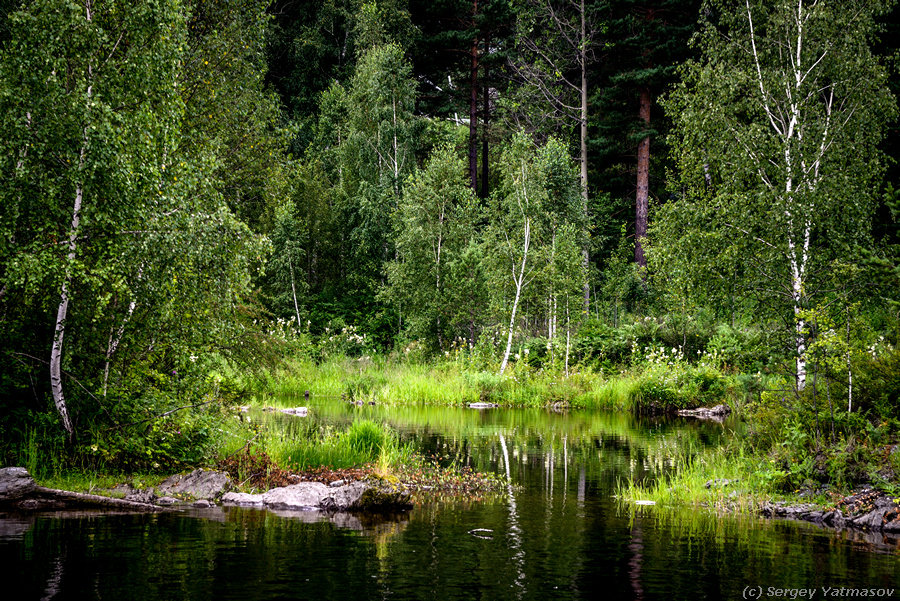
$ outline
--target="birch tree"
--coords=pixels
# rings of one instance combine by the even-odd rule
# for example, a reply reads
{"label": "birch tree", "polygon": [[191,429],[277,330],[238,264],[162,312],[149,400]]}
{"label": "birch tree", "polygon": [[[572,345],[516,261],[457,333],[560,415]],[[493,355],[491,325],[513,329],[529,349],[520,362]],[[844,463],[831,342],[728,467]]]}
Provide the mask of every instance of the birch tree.
{"label": "birch tree", "polygon": [[535,248],[539,246],[543,234],[540,230],[541,212],[546,205],[547,195],[543,174],[536,156],[536,150],[530,137],[519,131],[501,158],[502,180],[492,199],[489,229],[486,233],[487,250],[485,256],[490,265],[493,304],[499,316],[508,315],[505,346],[500,368],[501,375],[508,365],[518,317],[524,296],[535,276],[538,265],[535,256]]}
{"label": "birch tree", "polygon": [[147,413],[148,404],[188,395],[181,375],[203,348],[231,346],[241,326],[236,323],[237,308],[249,289],[251,268],[260,264],[266,246],[227,207],[218,168],[227,153],[241,154],[239,147],[225,147],[221,130],[209,129],[201,142],[185,118],[184,63],[189,43],[189,11],[178,1],[147,2],[38,0],[9,15],[12,35],[0,48],[0,148],[0,282],[3,322],[0,328],[0,371],[21,363],[28,371],[9,380],[29,382],[32,393],[21,397],[39,411],[49,396],[70,440],[94,421],[129,422],[135,412]]}
{"label": "birch tree", "polygon": [[428,339],[443,351],[449,337],[455,335],[454,326],[460,326],[460,307],[455,307],[452,300],[461,296],[460,291],[467,286],[466,276],[458,274],[454,268],[474,237],[474,225],[480,213],[475,196],[466,180],[466,166],[450,146],[435,149],[425,167],[408,178],[395,219],[397,259],[388,265],[389,288],[386,295],[403,309],[406,324],[411,335]]}
{"label": "birch tree", "polygon": [[[160,180],[159,161],[146,160],[145,148],[159,148],[174,127],[181,107],[174,82],[180,44],[184,41],[183,15],[177,2],[154,7],[113,1],[68,3],[41,0],[10,16],[12,38],[3,50],[2,73],[4,135],[20,152],[10,180],[4,189],[4,220],[17,244],[3,260],[5,276],[13,278],[15,289],[55,287],[52,340],[49,351],[49,377],[54,405],[70,438],[75,431],[64,391],[62,366],[77,286],[86,279],[103,280],[114,267],[92,244],[107,237],[113,228],[141,217],[142,198]],[[116,337],[111,335],[107,355],[115,351]],[[33,239],[15,236],[27,232]]]}
{"label": "birch tree", "polygon": [[676,124],[671,140],[677,157],[686,204],[695,203],[701,216],[693,226],[725,232],[734,245],[744,248],[747,265],[746,292],[757,296],[763,304],[774,306],[785,322],[794,357],[796,389],[803,391],[806,383],[809,330],[804,314],[829,263],[843,254],[845,245],[866,238],[873,209],[873,190],[883,166],[877,146],[897,107],[886,86],[886,72],[869,49],[877,33],[876,18],[888,8],[889,2],[858,0],[837,3],[814,0],[711,0],[697,42],[703,58],[684,67],[684,81],[667,101],[667,109]]}
{"label": "birch tree", "polygon": [[[582,210],[586,215],[589,196],[588,173],[588,74],[590,66],[596,61],[595,48],[602,29],[586,0],[527,0],[519,15],[517,42],[519,52],[512,64],[515,71],[525,84],[525,92],[550,110],[535,111],[523,110],[522,115],[526,118],[533,115],[556,122],[557,127],[577,129],[579,171],[582,205]],[[587,220],[581,230],[583,261],[586,270],[590,262]],[[589,305],[590,290],[586,280],[583,289],[585,313]]]}
{"label": "birch tree", "polygon": [[577,175],[570,157],[559,142],[552,138],[542,147],[537,147],[528,135],[520,131],[514,137],[501,159],[501,183],[492,198],[489,216],[489,224],[484,236],[486,269],[494,310],[505,327],[506,342],[500,368],[501,375],[508,365],[516,329],[527,315],[544,323],[549,338],[557,336],[561,316],[567,328],[571,324],[572,302],[580,293],[586,274],[578,249],[582,216]]}
{"label": "birch tree", "polygon": [[347,137],[339,154],[342,161],[341,185],[347,201],[345,227],[349,228],[356,261],[355,269],[369,286],[373,278],[382,278],[384,264],[393,258],[391,214],[398,208],[403,180],[415,169],[416,128],[417,121],[414,115],[415,86],[410,65],[399,46],[390,43],[369,48],[361,57],[348,90]]}

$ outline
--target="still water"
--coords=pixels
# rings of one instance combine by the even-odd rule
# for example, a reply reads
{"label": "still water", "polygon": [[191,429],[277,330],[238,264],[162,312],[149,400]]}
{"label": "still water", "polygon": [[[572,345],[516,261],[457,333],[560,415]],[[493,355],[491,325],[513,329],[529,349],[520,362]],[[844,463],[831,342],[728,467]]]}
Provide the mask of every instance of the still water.
{"label": "still water", "polygon": [[[348,515],[324,516],[315,512],[288,513],[239,508],[218,508],[163,515],[49,514],[0,520],[0,599],[202,599],[251,601],[259,599],[362,600],[649,599],[742,599],[751,586],[766,598],[801,598],[798,591],[774,589],[816,589],[813,598],[825,598],[825,589],[897,589],[889,598],[900,598],[900,556],[897,539],[820,529],[809,524],[742,517],[716,517],[690,510],[624,507],[613,497],[617,480],[628,477],[651,478],[665,471],[675,454],[717,443],[738,425],[675,421],[642,421],[625,414],[460,408],[356,406],[325,400],[311,403],[311,418],[338,425],[360,416],[391,424],[405,441],[426,452],[485,471],[509,475],[510,493],[498,498],[420,504],[410,512],[389,518],[369,519]],[[301,417],[277,417],[288,430]]]}

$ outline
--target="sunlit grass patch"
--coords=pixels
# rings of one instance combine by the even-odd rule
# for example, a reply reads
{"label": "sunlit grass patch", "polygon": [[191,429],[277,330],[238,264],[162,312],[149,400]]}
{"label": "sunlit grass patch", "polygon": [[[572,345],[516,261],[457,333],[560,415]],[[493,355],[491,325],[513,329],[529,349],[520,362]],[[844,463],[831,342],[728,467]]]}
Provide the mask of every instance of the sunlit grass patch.
{"label": "sunlit grass patch", "polygon": [[651,467],[651,475],[642,477],[635,477],[618,483],[616,495],[622,502],[633,503],[641,501],[649,501],[659,506],[707,508],[711,510],[725,510],[739,513],[756,511],[761,505],[775,497],[760,458],[744,451],[742,446],[725,445],[718,447],[708,447],[695,451],[691,446],[678,448],[671,456]]}

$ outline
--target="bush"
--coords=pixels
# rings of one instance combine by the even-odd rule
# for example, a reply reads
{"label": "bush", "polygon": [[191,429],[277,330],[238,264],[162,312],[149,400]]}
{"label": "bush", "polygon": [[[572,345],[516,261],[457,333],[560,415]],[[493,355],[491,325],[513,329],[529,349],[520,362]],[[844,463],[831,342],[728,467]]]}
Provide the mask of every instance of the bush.
{"label": "bush", "polygon": [[579,361],[585,363],[592,363],[599,367],[607,367],[626,363],[630,358],[634,345],[626,327],[615,329],[596,319],[592,319],[587,321],[578,333],[573,348],[573,355]]}
{"label": "bush", "polygon": [[474,388],[478,391],[479,400],[484,401],[496,398],[503,384],[503,377],[493,372],[477,371],[479,372],[465,372],[463,375],[467,385]]}
{"label": "bush", "polygon": [[709,340],[706,346],[706,361],[715,363],[717,367],[728,370],[745,371],[758,371],[780,358],[773,356],[768,343],[760,331],[743,328],[733,328],[725,324],[717,326],[715,333]]}
{"label": "bush", "polygon": [[[651,362],[649,367],[638,378],[636,394],[638,411],[648,413],[671,412],[682,409],[725,403],[733,385],[732,381],[717,370],[708,366],[692,366],[676,360],[669,362]],[[650,354],[651,358],[660,356]]]}
{"label": "bush", "polygon": [[856,364],[856,381],[857,385],[856,398],[857,408],[861,410],[872,410],[881,419],[900,419],[900,349],[885,345],[880,350],[876,345],[872,345],[867,353],[863,355],[864,359]]}

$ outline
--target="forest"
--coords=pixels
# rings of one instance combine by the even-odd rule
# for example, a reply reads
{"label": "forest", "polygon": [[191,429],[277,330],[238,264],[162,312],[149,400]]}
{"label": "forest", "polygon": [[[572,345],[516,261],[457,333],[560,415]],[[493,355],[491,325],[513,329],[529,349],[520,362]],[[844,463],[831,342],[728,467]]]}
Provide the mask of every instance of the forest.
{"label": "forest", "polygon": [[845,485],[871,481],[896,490],[900,434],[900,135],[897,129],[899,10],[892,1],[710,0],[3,0],[0,7],[0,448],[5,463],[169,472],[215,458],[221,421],[244,399],[290,387],[370,400],[609,408],[650,414],[726,402],[751,424],[745,443],[770,460],[767,484],[789,491],[810,480]]}

